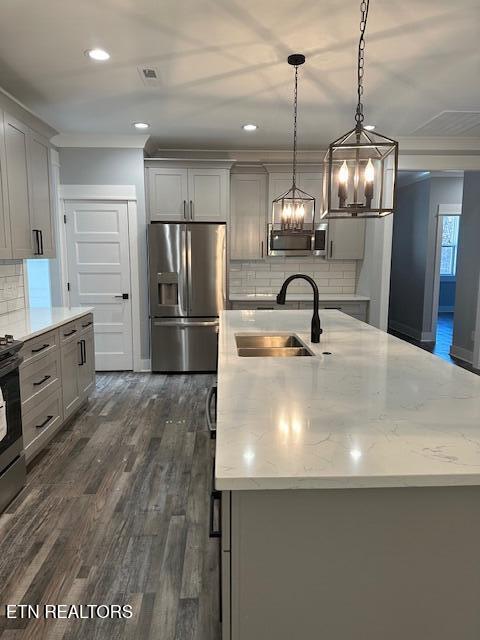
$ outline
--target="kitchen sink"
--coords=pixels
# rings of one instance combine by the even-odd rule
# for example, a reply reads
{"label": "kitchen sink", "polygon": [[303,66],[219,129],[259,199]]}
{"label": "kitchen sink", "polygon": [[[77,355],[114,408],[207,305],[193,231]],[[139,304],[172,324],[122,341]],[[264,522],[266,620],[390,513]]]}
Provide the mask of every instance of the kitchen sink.
{"label": "kitchen sink", "polygon": [[237,351],[239,356],[244,357],[288,357],[311,356],[313,355],[307,347],[294,335],[280,335],[248,334],[244,335],[238,334],[236,336]]}

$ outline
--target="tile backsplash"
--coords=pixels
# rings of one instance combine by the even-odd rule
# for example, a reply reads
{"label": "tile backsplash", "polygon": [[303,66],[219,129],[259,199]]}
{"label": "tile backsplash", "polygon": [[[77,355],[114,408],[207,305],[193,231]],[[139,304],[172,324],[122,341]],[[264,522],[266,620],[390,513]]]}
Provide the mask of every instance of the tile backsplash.
{"label": "tile backsplash", "polygon": [[0,315],[25,308],[25,298],[23,272],[23,261],[0,260]]}
{"label": "tile backsplash", "polygon": [[[356,285],[356,261],[328,261],[317,258],[305,257],[274,257],[261,261],[230,261],[230,280],[229,287],[230,293],[277,293],[286,278],[295,273],[301,273],[311,276],[317,283],[320,293],[344,293],[348,294],[355,293]],[[299,280],[291,283],[288,289],[300,293],[307,293],[311,291],[310,285],[306,282]]]}

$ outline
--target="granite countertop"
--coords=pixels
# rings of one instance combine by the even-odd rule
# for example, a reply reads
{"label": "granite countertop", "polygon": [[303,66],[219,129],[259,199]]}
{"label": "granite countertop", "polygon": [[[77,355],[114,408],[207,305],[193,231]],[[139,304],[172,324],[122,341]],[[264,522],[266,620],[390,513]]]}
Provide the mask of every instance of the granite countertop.
{"label": "granite countertop", "polygon": [[[321,318],[324,331],[319,345],[310,344],[311,311],[223,311],[220,320],[215,483],[219,490],[394,487],[465,485],[480,485],[480,377],[377,329],[334,310],[322,311]],[[270,358],[247,358],[236,355],[235,333],[295,333],[314,353],[316,357]]]}
{"label": "granite countertop", "polygon": [[48,308],[28,308],[10,313],[0,316],[0,335],[9,334],[13,335],[15,339],[24,341],[33,338],[93,311],[93,307],[52,307]]}
{"label": "granite countertop", "polygon": [[[229,298],[230,301],[272,302],[276,302],[276,293],[230,293]],[[319,293],[319,302],[329,301],[342,302],[361,302],[368,301],[371,299],[366,296],[354,294],[331,294]],[[306,301],[311,302],[313,299],[312,293],[303,293],[287,292],[286,302],[293,302]]]}

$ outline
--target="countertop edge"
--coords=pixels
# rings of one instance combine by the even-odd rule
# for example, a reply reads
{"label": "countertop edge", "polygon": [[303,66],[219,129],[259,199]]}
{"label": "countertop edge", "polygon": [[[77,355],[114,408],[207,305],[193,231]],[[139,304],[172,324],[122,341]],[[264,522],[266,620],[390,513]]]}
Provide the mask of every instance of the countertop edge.
{"label": "countertop edge", "polygon": [[[93,313],[94,307],[73,308],[76,310],[72,311],[67,307],[52,307],[51,311],[56,309],[66,314],[63,318],[45,323],[41,328],[25,333],[18,333],[18,326],[23,322],[29,313],[35,313],[35,309],[26,309],[13,312],[0,317],[0,330],[8,333],[12,333],[16,339],[23,341],[27,341],[39,336],[49,331],[56,329],[89,313]],[[40,307],[37,312],[41,312]]]}

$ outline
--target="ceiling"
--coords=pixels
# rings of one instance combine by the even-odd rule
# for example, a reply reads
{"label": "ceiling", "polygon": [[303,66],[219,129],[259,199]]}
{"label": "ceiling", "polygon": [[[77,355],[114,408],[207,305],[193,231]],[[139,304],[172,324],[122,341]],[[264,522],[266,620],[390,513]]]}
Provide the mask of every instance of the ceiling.
{"label": "ceiling", "polygon": [[[126,134],[133,131],[131,122],[141,120],[151,123],[150,133],[162,147],[237,149],[281,149],[290,145],[293,71],[285,61],[290,52],[303,52],[308,58],[300,73],[299,100],[299,145],[306,149],[319,148],[352,126],[355,103],[356,53],[359,23],[359,1],[353,0],[2,0],[0,27],[0,84],[61,132]],[[371,0],[367,36],[365,86],[366,122],[377,124],[377,130],[392,136],[422,135],[426,124],[446,111],[480,113],[480,3],[476,0],[401,0]],[[110,51],[111,61],[102,64],[89,61],[83,51],[98,46]],[[145,86],[137,68],[144,66],[157,68],[160,79],[152,86]],[[241,131],[242,123],[254,122],[260,127],[254,134]],[[449,115],[449,132],[469,136],[469,129],[453,126]],[[479,130],[480,118],[457,116]],[[442,127],[433,127],[434,135],[444,134]],[[431,124],[425,130],[432,136]]]}

